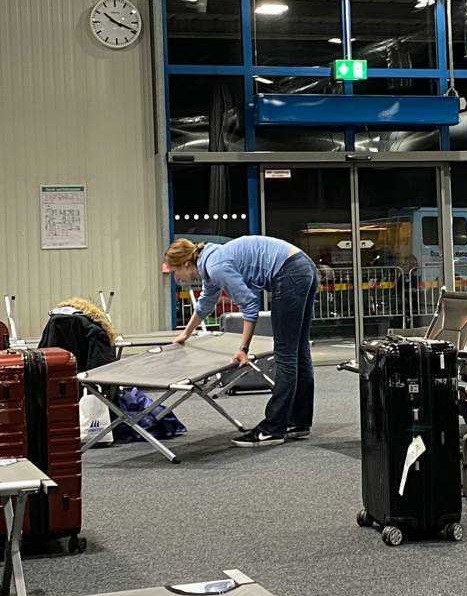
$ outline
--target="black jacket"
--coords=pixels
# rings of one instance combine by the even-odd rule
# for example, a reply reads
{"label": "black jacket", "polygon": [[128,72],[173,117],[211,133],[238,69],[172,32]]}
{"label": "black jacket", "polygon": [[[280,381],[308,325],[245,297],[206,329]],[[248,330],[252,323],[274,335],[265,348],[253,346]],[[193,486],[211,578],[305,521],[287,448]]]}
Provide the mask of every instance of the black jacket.
{"label": "black jacket", "polygon": [[116,359],[115,348],[111,345],[109,337],[103,328],[79,311],[72,314],[51,314],[49,321],[43,331],[38,347],[59,347],[69,351],[76,356],[78,372],[88,370],[112,362]]}

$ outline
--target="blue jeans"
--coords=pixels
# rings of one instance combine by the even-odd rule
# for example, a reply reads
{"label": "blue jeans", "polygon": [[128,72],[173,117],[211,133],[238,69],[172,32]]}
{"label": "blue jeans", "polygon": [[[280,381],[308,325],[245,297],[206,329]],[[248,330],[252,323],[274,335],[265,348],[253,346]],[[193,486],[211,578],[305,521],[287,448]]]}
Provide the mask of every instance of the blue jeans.
{"label": "blue jeans", "polygon": [[257,427],[262,433],[281,436],[285,434],[287,426],[310,427],[312,423],[314,402],[314,376],[309,344],[309,339],[313,305],[318,282],[317,270],[312,260],[303,251],[289,257],[272,281],[272,298],[271,315],[274,340],[274,354],[276,369],[275,384],[271,397],[266,406],[265,417]]}

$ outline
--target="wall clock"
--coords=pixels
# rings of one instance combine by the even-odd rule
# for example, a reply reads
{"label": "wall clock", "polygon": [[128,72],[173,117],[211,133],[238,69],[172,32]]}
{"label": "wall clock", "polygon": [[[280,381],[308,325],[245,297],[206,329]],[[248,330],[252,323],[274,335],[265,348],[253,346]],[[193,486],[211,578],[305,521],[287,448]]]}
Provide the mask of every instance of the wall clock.
{"label": "wall clock", "polygon": [[116,49],[126,48],[136,42],[140,35],[142,30],[142,20],[140,12],[132,3],[127,0],[99,0],[92,10],[90,16],[90,29],[96,39],[105,46],[109,48]]}

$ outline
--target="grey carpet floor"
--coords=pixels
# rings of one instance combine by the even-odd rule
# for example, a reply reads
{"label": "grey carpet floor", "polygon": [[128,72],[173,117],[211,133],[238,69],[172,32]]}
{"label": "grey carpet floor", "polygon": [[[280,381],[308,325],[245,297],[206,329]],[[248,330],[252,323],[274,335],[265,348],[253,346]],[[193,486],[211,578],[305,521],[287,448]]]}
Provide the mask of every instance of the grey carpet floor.
{"label": "grey carpet floor", "polygon": [[[176,411],[189,428],[188,434],[169,443],[183,461],[177,466],[169,463],[144,443],[90,450],[83,458],[83,491],[84,519],[82,535],[88,539],[88,549],[83,555],[28,558],[23,561],[29,593],[51,596],[75,596],[177,583],[218,579],[223,569],[239,568],[277,596],[354,596],[386,594],[424,596],[466,594],[467,542],[450,543],[439,540],[407,543],[398,548],[385,547],[377,530],[358,528],[354,518],[361,505],[357,375],[336,372],[334,367],[318,367],[315,423],[311,439],[294,441],[275,448],[239,449],[228,444],[236,431],[199,398],[190,399]],[[250,427],[260,419],[268,396],[245,395],[222,398],[223,406]]]}

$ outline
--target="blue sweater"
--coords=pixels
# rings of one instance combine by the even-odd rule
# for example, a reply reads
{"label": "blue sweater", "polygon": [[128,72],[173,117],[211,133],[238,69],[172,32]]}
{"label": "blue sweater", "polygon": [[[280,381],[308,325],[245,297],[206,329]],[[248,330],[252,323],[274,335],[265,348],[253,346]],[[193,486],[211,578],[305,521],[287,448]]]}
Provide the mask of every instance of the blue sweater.
{"label": "blue sweater", "polygon": [[257,320],[261,304],[261,291],[271,289],[271,281],[281,268],[294,247],[285,241],[265,236],[242,236],[223,245],[208,243],[201,253],[196,264],[202,279],[202,291],[196,305],[196,312],[200,318],[204,319],[214,310],[222,288],[229,296],[239,307],[245,320],[253,322]]}

